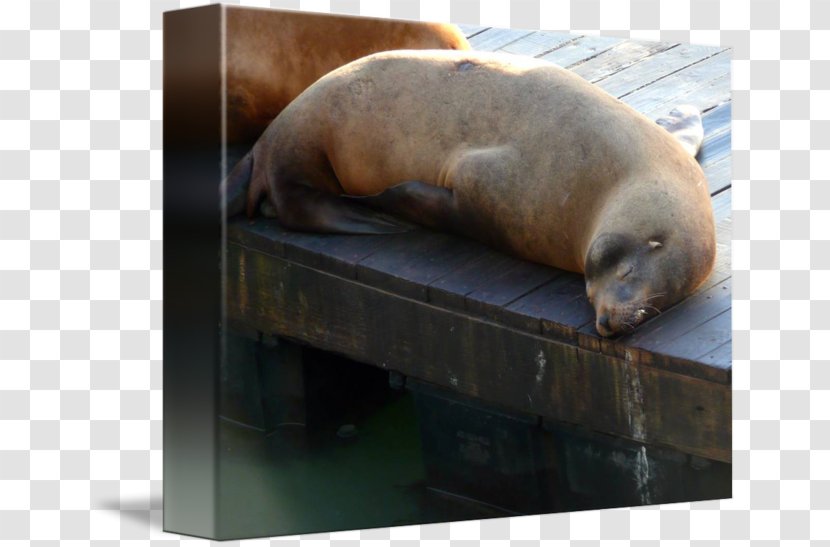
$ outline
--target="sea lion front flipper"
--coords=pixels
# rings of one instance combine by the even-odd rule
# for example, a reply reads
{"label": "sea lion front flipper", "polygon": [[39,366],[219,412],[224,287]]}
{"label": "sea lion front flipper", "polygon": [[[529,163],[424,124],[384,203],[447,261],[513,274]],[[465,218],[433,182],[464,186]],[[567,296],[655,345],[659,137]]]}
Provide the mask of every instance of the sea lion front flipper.
{"label": "sea lion front flipper", "polygon": [[220,198],[224,199],[226,204],[227,216],[232,217],[243,212],[245,210],[247,195],[251,181],[253,169],[253,151],[251,150],[241,159],[222,182],[220,186]]}
{"label": "sea lion front flipper", "polygon": [[390,234],[411,231],[412,227],[364,206],[337,195],[325,192],[306,186],[297,184],[285,188],[275,206],[275,215],[279,223],[286,228],[297,231],[345,234]]}
{"label": "sea lion front flipper", "polygon": [[458,210],[452,190],[428,184],[418,181],[410,181],[395,185],[380,193],[368,196],[344,196],[351,200],[431,228],[459,232]]}
{"label": "sea lion front flipper", "polygon": [[674,108],[667,117],[656,120],[656,123],[665,129],[676,138],[692,157],[695,157],[699,151],[703,140],[704,134],[701,115],[699,110],[695,107],[691,105],[681,105]]}

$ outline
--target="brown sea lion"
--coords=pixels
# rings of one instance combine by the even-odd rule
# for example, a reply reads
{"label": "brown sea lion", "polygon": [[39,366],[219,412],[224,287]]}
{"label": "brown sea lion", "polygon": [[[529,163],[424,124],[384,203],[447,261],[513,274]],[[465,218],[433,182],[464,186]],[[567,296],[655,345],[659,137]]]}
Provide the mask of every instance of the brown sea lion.
{"label": "brown sea lion", "polygon": [[228,143],[253,142],[288,103],[319,78],[332,70],[358,58],[380,51],[403,49],[445,49],[466,50],[471,47],[456,25],[413,22],[227,6],[226,11],[227,45]]}
{"label": "brown sea lion", "polygon": [[[346,233],[385,233],[402,228],[367,209],[365,205],[424,225],[477,238],[526,259],[585,274],[587,293],[597,313],[596,330],[605,336],[629,331],[649,316],[689,295],[712,271],[716,250],[713,214],[704,174],[693,156],[701,144],[694,137],[701,122],[697,111],[677,111],[659,125],[575,74],[542,60],[481,52],[401,51],[375,54],[346,65],[316,82],[279,115],[226,181],[229,213],[243,210],[248,178],[247,209],[250,215],[265,194],[280,223],[293,230]],[[665,129],[685,134],[686,148]]]}

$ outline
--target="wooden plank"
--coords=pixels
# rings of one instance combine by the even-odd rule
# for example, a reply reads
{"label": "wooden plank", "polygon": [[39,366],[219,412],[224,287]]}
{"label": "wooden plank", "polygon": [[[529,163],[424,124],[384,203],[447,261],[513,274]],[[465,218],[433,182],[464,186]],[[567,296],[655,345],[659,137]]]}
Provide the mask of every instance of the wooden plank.
{"label": "wooden plank", "polygon": [[731,186],[731,100],[704,114],[703,121],[705,138],[697,158],[707,179],[710,194],[716,194]]}
{"label": "wooden plank", "polygon": [[562,272],[557,278],[531,291],[502,309],[497,317],[500,321],[531,332],[541,329],[546,335],[575,343],[579,327],[594,317],[594,311],[585,297],[585,281],[583,276],[568,272]]}
{"label": "wooden plank", "polygon": [[627,68],[596,82],[601,87],[614,96],[621,97],[640,88],[645,87],[678,71],[707,59],[723,50],[719,48],[682,44],[674,48],[653,55]]}
{"label": "wooden plank", "polygon": [[[227,300],[229,319],[243,320],[266,333],[274,333],[364,362],[428,381],[517,411],[582,426],[595,431],[668,447],[719,461],[731,460],[730,385],[702,380],[689,376],[631,363],[609,356],[584,352],[571,345],[509,329],[468,315],[453,312],[337,277],[232,244],[229,250],[229,268]],[[693,411],[698,407],[706,409],[705,413]]]}
{"label": "wooden plank", "polygon": [[585,61],[596,56],[620,43],[622,40],[618,38],[599,36],[583,36],[539,57],[563,67],[569,67]]}
{"label": "wooden plank", "polygon": [[547,32],[533,32],[516,41],[503,46],[500,50],[509,53],[536,57],[550,52],[558,48],[579,38],[579,35],[564,34]]}
{"label": "wooden plank", "polygon": [[465,308],[472,313],[482,317],[495,320],[503,313],[502,308],[533,290],[563,274],[563,271],[525,261],[518,261],[517,263],[496,277],[481,285],[465,297]]}
{"label": "wooden plank", "polygon": [[[731,57],[730,53],[726,51],[714,55],[700,62],[687,67],[621,96],[621,100],[643,113],[650,113],[654,118],[666,113],[678,104],[693,104],[702,110],[729,99],[729,72]],[[711,103],[713,93],[718,97],[725,92],[724,98],[715,103]],[[698,99],[697,95],[705,95],[706,99]],[[664,113],[663,109],[671,105]]]}
{"label": "wooden plank", "polygon": [[[673,341],[653,346],[652,351],[668,356],[691,360],[695,359],[703,353],[707,355],[731,340],[732,332],[731,304],[729,309],[698,326],[686,332]],[[725,363],[719,363],[722,367]]]}
{"label": "wooden plank", "polygon": [[429,301],[438,305],[462,311],[466,309],[466,296],[483,285],[503,275],[506,271],[520,263],[521,260],[491,249],[488,249],[479,256],[432,282],[428,291]]}
{"label": "wooden plank", "polygon": [[278,256],[285,256],[284,246],[282,238],[289,234],[275,222],[261,218],[257,218],[252,221],[242,217],[238,217],[227,221],[228,243],[236,243],[260,250],[264,252]]}
{"label": "wooden plank", "polygon": [[732,342],[730,337],[730,340],[713,350],[707,351],[695,357],[694,360],[712,366],[722,368],[731,374],[732,362]]}
{"label": "wooden plank", "polygon": [[[698,292],[642,325],[632,333],[616,340],[617,356],[624,356],[629,353],[640,362],[652,365],[662,358],[656,357],[658,351],[668,352],[672,344],[688,332],[730,309],[731,309],[731,277],[702,292]],[[707,371],[718,375],[718,371],[700,368]],[[708,348],[700,348],[696,355]],[[726,333],[731,336],[731,328]],[[694,355],[689,355],[690,360]],[[726,340],[722,340],[718,346]]]}
{"label": "wooden plank", "polygon": [[[591,421],[589,427],[598,432],[628,427],[632,440],[653,438],[655,432],[670,445],[688,453],[703,455],[688,446],[688,436],[681,431],[693,422],[695,430],[692,437],[700,436],[711,440],[707,454],[712,459],[727,462],[731,461],[731,388],[722,389],[720,384],[696,378],[691,378],[659,369],[580,350],[579,355],[582,367],[594,373],[594,378],[586,374],[584,385],[574,385],[578,397],[586,397],[593,405],[606,406],[602,413],[596,412],[584,418]],[[617,401],[617,405],[600,405],[603,400]]]}
{"label": "wooden plank", "polygon": [[468,39],[473,49],[483,51],[494,51],[499,49],[532,33],[534,31],[526,30],[512,29],[490,28]]}
{"label": "wooden plank", "polygon": [[589,81],[595,82],[613,74],[662,51],[668,50],[678,45],[677,43],[663,42],[653,42],[626,40],[616,44],[611,48],[576,66],[571,70]]}
{"label": "wooden plank", "polygon": [[[466,253],[469,260],[456,269],[440,270],[429,289],[429,299],[433,300],[442,288],[463,287],[465,275],[480,268],[489,273],[473,281],[466,290],[456,290],[454,306],[458,309],[464,307],[484,317],[504,321],[515,326],[523,325],[537,333],[540,320],[543,333],[562,339],[573,340],[580,325],[584,334],[589,331],[594,350],[620,354],[617,349],[602,348],[608,341],[599,337],[593,329],[593,310],[584,295],[584,281],[582,277],[514,259],[467,241],[456,241],[458,245],[470,245],[479,249],[482,254]],[[419,281],[407,278],[414,271],[430,272],[430,260],[420,266],[412,254],[411,235],[392,247],[388,240],[397,236],[325,236],[284,231],[272,221],[260,219],[250,225],[244,220],[231,222],[231,240],[281,255],[290,255],[293,260],[349,278],[354,278],[354,268],[364,254],[369,256],[385,242],[386,259],[382,263],[389,265],[389,253],[402,253],[398,260],[415,260],[401,270],[392,262],[391,271],[373,272],[379,279],[373,280],[383,286],[390,283],[384,276],[391,276],[392,289],[406,293],[410,286],[415,285],[413,294],[420,299],[425,299]],[[713,205],[719,225],[719,246],[718,263],[709,285],[719,282],[730,275],[729,234],[730,220],[722,218],[730,212],[731,191],[714,197]],[[545,294],[562,286],[549,281],[563,275],[571,284],[573,299],[545,306]],[[447,243],[442,253],[427,252],[427,256],[460,256],[454,244]],[[430,244],[422,244],[422,250],[429,250]],[[422,256],[415,247],[414,255]],[[488,269],[485,260],[491,261]],[[336,243],[342,240],[342,247]]]}
{"label": "wooden plank", "polygon": [[712,206],[716,225],[722,223],[727,217],[731,216],[731,189],[724,190],[726,191],[721,192],[712,198]]}
{"label": "wooden plank", "polygon": [[728,101],[711,109],[703,114],[702,119],[704,131],[704,140],[697,158],[704,170],[710,165],[721,161],[730,156],[731,150],[731,101]]}
{"label": "wooden plank", "polygon": [[717,162],[711,163],[703,167],[704,173],[708,182],[710,194],[720,193],[725,190],[731,187],[731,176],[732,172],[731,165],[731,156],[727,155],[726,157]]}
{"label": "wooden plank", "polygon": [[[640,348],[655,353],[668,353],[674,350],[675,344],[682,344],[686,334],[731,310],[731,278],[705,291],[694,295],[686,300],[682,306],[676,305],[633,333],[620,340],[630,348]],[[690,359],[706,351],[714,349],[724,343],[731,335],[731,328],[726,328],[723,334],[727,337],[710,346],[699,346],[697,350],[682,355]]]}
{"label": "wooden plank", "polygon": [[731,119],[732,109],[730,100],[710,110],[703,113],[702,119],[704,130],[704,135],[708,136],[713,135],[725,130],[728,131],[731,127]]}
{"label": "wooden plank", "polygon": [[692,105],[703,111],[721,104],[729,100],[731,93],[730,87],[731,83],[731,76],[728,71],[716,78],[706,82],[695,88],[686,90],[685,92],[663,100],[654,102],[651,107],[643,110],[644,114],[654,119],[665,116],[678,105],[683,104]]}
{"label": "wooden plank", "polygon": [[299,263],[318,268],[340,276],[352,279],[356,278],[356,268],[358,263],[388,241],[387,236],[360,236],[304,233],[283,229],[275,220],[258,217],[250,221],[244,218],[231,219],[228,223],[228,241],[236,243],[288,258]]}
{"label": "wooden plank", "polygon": [[732,220],[731,215],[724,218],[716,224],[717,252],[713,273],[710,279],[719,279],[731,276],[731,252]]}
{"label": "wooden plank", "polygon": [[731,131],[727,129],[705,136],[700,152],[697,157],[700,164],[704,167],[707,165],[715,163],[728,157],[731,152]]}
{"label": "wooden plank", "polygon": [[423,230],[416,230],[411,232],[386,236],[386,241],[371,254],[357,263],[357,279],[370,285],[416,299],[424,301],[428,300],[428,285],[484,252],[484,246],[473,241],[461,239],[447,234]]}
{"label": "wooden plank", "polygon": [[[542,330],[545,335],[565,336],[569,339],[574,339],[577,344],[579,339],[579,330],[586,324],[594,324],[595,318],[595,311],[592,304],[589,302],[583,286],[583,292],[568,303],[563,311],[567,313],[570,319],[567,325],[553,320],[554,319],[544,316],[542,318]],[[583,323],[578,327],[575,325],[579,322]]]}
{"label": "wooden plank", "polygon": [[458,27],[468,40],[474,36],[481,33],[490,28],[491,27],[484,27],[476,25],[458,24]]}

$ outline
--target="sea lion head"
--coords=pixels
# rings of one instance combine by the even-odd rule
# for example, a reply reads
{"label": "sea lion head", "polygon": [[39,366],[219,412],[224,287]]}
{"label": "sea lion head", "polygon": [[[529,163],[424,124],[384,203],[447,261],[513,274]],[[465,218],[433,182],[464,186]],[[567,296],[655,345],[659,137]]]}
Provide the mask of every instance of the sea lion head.
{"label": "sea lion head", "polygon": [[596,329],[603,337],[630,331],[662,307],[668,293],[668,278],[661,273],[667,270],[666,245],[657,237],[652,238],[636,237],[623,233],[607,232],[601,234],[592,241],[586,259],[585,268],[587,296],[596,310]]}
{"label": "sea lion head", "polygon": [[682,177],[649,178],[629,184],[624,184],[604,203],[586,246],[583,263],[588,297],[596,312],[596,330],[605,337],[629,332],[647,319],[687,297],[709,276],[714,265],[716,250],[715,228],[712,207],[701,169],[689,158],[690,171]]}
{"label": "sea lion head", "polygon": [[605,232],[594,238],[589,248],[585,264],[586,288],[588,297],[596,312],[596,328],[599,334],[605,337],[629,332],[648,318],[658,314],[664,309],[683,299],[695,289],[710,273],[714,258],[714,245],[679,233],[645,233],[640,234]]}
{"label": "sea lion head", "polygon": [[621,233],[603,233],[594,239],[589,249],[585,265],[587,295],[596,311],[596,328],[600,335],[609,336],[631,331],[648,317],[657,314],[665,305],[673,285],[669,271],[675,268],[671,264],[671,251],[659,237],[637,237]]}

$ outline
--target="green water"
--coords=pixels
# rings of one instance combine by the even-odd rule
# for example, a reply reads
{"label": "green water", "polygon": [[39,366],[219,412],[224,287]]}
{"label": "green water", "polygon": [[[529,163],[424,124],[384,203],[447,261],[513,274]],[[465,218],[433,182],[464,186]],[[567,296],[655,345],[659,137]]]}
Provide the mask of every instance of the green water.
{"label": "green water", "polygon": [[[418,429],[412,397],[407,393],[399,393],[387,401],[353,409],[335,422],[320,425],[312,432],[301,426],[283,426],[272,435],[222,422],[221,433],[219,526],[222,538],[234,538],[356,529],[502,516],[481,505],[442,495],[427,488]],[[344,424],[355,424],[357,433],[351,438],[338,438],[337,429]]]}

